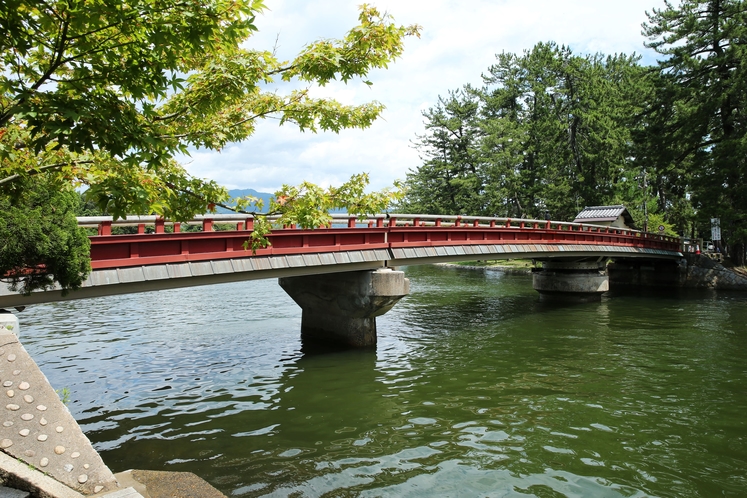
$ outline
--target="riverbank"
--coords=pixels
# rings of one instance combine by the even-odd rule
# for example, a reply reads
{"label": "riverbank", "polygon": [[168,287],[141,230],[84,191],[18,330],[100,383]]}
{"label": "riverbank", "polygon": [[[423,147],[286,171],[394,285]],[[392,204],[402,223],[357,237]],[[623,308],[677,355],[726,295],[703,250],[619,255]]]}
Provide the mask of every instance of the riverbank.
{"label": "riverbank", "polygon": [[[624,269],[625,265],[613,264],[609,266],[616,271],[614,280],[617,285],[670,286],[692,288],[705,288],[717,290],[747,291],[747,271],[743,268],[730,268],[704,255],[686,254],[679,266],[662,271],[658,278],[655,265],[635,265],[635,275],[630,274],[626,277],[620,278],[620,271]],[[458,263],[439,263],[439,265],[472,270],[497,271],[512,274],[526,274],[531,272],[533,265],[530,260],[500,260],[496,261],[470,261]]]}
{"label": "riverbank", "polygon": [[747,274],[745,274],[743,268],[729,268],[714,260],[704,255],[694,255],[686,254],[687,263],[684,286],[687,287],[701,287],[710,288],[718,290],[732,290],[747,291]]}

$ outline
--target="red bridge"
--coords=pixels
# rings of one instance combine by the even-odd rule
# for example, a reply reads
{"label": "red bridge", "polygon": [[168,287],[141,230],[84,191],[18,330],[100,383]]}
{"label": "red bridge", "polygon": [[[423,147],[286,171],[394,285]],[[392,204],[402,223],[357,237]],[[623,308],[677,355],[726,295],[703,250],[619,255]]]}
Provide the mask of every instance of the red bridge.
{"label": "red bridge", "polygon": [[[352,216],[336,216],[338,222],[344,222],[343,226],[322,229],[302,230],[289,227],[273,231],[269,236],[270,246],[255,253],[244,248],[253,224],[253,218],[239,215],[200,216],[201,232],[182,232],[180,223],[168,223],[153,217],[140,217],[114,222],[109,218],[80,218],[80,226],[97,227],[99,236],[91,236],[92,266],[94,270],[177,263],[245,258],[256,260],[270,256],[329,254],[354,251],[391,250],[410,248],[465,247],[489,245],[504,246],[504,250],[490,248],[497,253],[511,252],[533,254],[563,251],[565,246],[572,245],[573,252],[584,251],[601,252],[590,247],[604,248],[602,252],[619,253],[621,248],[645,249],[666,252],[668,257],[680,251],[680,239],[621,228],[549,221],[474,217],[419,215],[380,215],[360,220]],[[455,251],[426,251],[423,255],[401,252],[389,259],[397,260],[457,256]],[[111,226],[137,225],[138,235],[111,235]],[[232,230],[214,231],[216,223],[232,223]],[[484,253],[466,250],[465,254],[472,256]],[[172,233],[166,233],[166,226],[173,227]]]}
{"label": "red bridge", "polygon": [[[274,277],[302,309],[302,335],[313,341],[337,342],[350,346],[370,346],[376,344],[376,317],[391,309],[397,301],[409,293],[409,281],[392,267],[464,260],[533,259],[543,265],[533,273],[533,285],[543,299],[597,300],[609,288],[606,261],[634,258],[679,260],[682,256],[679,239],[622,228],[551,221],[459,216],[408,215],[398,214],[360,218],[337,214],[331,227],[309,230],[288,227],[278,228],[269,235],[270,246],[253,252],[247,249],[254,218],[241,215],[202,216],[185,224],[171,223],[155,217],[132,217],[116,221],[106,217],[79,218],[79,225],[97,231],[91,238],[92,272],[81,288],[63,297],[58,289],[24,296],[0,288],[0,308],[55,301]],[[113,226],[137,227],[131,235],[112,235]]]}
{"label": "red bridge", "polygon": [[[114,221],[109,217],[79,217],[80,226],[96,229],[98,235],[91,235],[92,272],[82,288],[62,298],[59,291],[38,292],[26,297],[0,289],[0,307],[6,307],[61,300],[253,279],[371,270],[386,267],[477,259],[484,260],[524,258],[545,261],[601,261],[609,258],[634,257],[677,259],[681,257],[679,239],[622,228],[553,221],[478,217],[392,214],[358,218],[346,215],[334,215],[332,227],[308,230],[291,227],[278,228],[269,235],[270,245],[253,253],[245,248],[253,226],[252,216],[230,214],[203,216],[182,224],[165,221],[154,216],[135,217]],[[112,235],[112,226],[136,226],[137,234]]]}

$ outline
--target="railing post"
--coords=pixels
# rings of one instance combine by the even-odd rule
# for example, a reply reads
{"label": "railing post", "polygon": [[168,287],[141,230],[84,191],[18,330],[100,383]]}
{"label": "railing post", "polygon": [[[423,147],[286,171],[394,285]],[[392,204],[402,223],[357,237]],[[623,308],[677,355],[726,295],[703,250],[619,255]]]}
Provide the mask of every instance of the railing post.
{"label": "railing post", "polygon": [[397,222],[397,221],[396,217],[391,217],[389,218],[388,227],[395,227]]}
{"label": "railing post", "polygon": [[348,218],[348,223],[347,227],[350,228],[355,228],[356,226],[357,217],[353,216],[352,216]]}
{"label": "railing post", "polygon": [[442,226],[442,222],[441,218],[437,218],[435,221],[435,225],[436,227],[440,227]]}
{"label": "railing post", "polygon": [[526,222],[522,221],[521,220],[519,228],[522,229],[526,228],[525,227],[525,223]]}
{"label": "railing post", "polygon": [[101,236],[107,236],[111,235],[111,231],[112,223],[111,221],[104,221],[98,224],[98,235]]}
{"label": "railing post", "polygon": [[143,223],[141,223],[137,225],[137,233],[140,234],[144,234],[145,232],[145,224]]}
{"label": "railing post", "polygon": [[495,228],[496,224],[496,221],[495,220],[491,220],[489,225],[491,228]]}
{"label": "railing post", "polygon": [[245,222],[245,229],[248,231],[253,231],[253,228],[254,222],[253,218],[247,218]]}
{"label": "railing post", "polygon": [[379,228],[383,228],[384,226],[384,222],[383,218],[377,218],[376,221],[376,227]]}
{"label": "railing post", "polygon": [[181,223],[177,222],[176,222],[174,223],[173,224],[173,233],[180,233],[180,231]]}
{"label": "railing post", "polygon": [[551,221],[549,220],[546,221],[546,225],[545,229],[547,229],[547,230],[551,229]]}
{"label": "railing post", "polygon": [[508,228],[512,227],[511,226],[511,221],[512,221],[511,219],[507,219],[506,224],[505,222],[505,227]]}
{"label": "railing post", "polygon": [[165,233],[165,220],[160,217],[156,219],[155,224],[155,233]]}
{"label": "railing post", "polygon": [[461,216],[457,216],[455,220],[454,226],[456,227],[460,227],[461,225]]}
{"label": "railing post", "polygon": [[420,226],[420,218],[414,218],[413,221],[413,226],[418,227]]}
{"label": "railing post", "polygon": [[479,227],[479,220],[474,220],[473,223],[473,227]]}
{"label": "railing post", "polygon": [[202,226],[203,232],[209,232],[213,231],[213,219],[203,219],[203,224]]}

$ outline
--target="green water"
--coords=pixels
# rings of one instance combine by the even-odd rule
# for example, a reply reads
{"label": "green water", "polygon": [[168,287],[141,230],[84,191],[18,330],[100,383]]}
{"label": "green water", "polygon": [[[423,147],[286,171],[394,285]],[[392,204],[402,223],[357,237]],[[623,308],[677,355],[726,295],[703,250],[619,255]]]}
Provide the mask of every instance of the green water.
{"label": "green water", "polygon": [[492,497],[747,496],[747,294],[663,291],[609,295],[600,303],[558,307],[540,303],[528,276],[440,267],[408,267],[413,293],[378,320],[379,346],[373,351],[303,355],[299,336],[300,311],[272,280],[38,306],[20,315],[23,341],[55,387],[71,389],[70,408],[114,472],[132,468],[195,472],[229,496],[427,496]]}

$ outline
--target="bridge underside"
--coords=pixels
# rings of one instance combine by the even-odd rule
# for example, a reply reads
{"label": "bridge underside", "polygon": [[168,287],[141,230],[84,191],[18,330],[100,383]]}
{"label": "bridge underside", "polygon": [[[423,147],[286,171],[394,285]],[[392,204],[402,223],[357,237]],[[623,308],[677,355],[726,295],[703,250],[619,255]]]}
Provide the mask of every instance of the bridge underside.
{"label": "bridge underside", "polygon": [[471,244],[473,245],[432,246],[333,252],[282,256],[267,256],[199,262],[190,262],[101,270],[94,270],[80,289],[63,296],[59,289],[33,293],[27,297],[8,290],[6,286],[0,287],[0,309],[58,301],[71,300],[184,287],[270,278],[277,278],[371,270],[389,267],[475,260],[526,259],[542,260],[600,258],[640,258],[677,260],[683,256],[675,251],[609,245],[551,244]]}

